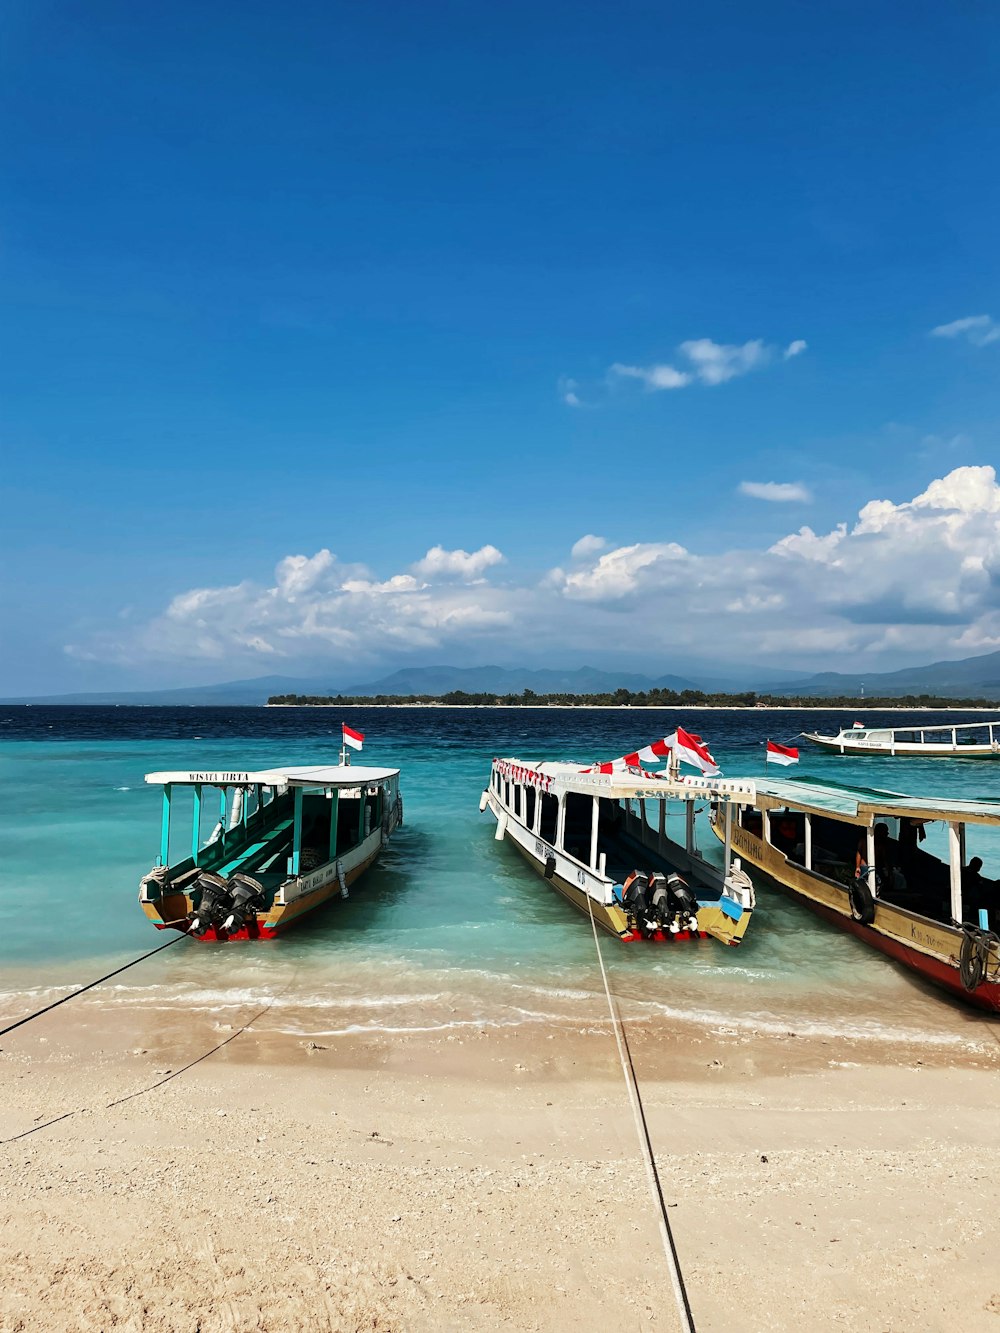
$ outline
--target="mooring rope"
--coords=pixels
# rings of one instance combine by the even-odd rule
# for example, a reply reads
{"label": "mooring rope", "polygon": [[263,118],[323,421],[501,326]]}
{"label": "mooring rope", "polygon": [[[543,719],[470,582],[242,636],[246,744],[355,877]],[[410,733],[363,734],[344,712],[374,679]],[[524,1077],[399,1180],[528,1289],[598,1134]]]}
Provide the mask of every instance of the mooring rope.
{"label": "mooring rope", "polygon": [[[157,1089],[210,1057],[241,1035],[269,1011],[290,987],[298,976],[297,969],[287,986],[270,998],[266,1004],[229,1036],[178,1069],[170,1072],[152,1084],[110,1102],[100,1109],[109,1110]],[[1,1141],[0,1145],[10,1144],[85,1111],[89,1108],[76,1108]]]}
{"label": "mooring rope", "polygon": [[0,1030],[1,1037],[84,993],[176,943],[186,936],[180,934],[160,946],[143,954],[111,972],[87,984]]}
{"label": "mooring rope", "polygon": [[623,1023],[611,991],[602,955],[591,896],[587,892],[588,907],[597,955],[624,1078],[649,1185],[659,1214],[659,1228],[681,1326],[683,1333],[695,1333],[695,1326],[678,1254],[667,1214],[667,1208],[657,1169],[650,1136],[633,1063]]}

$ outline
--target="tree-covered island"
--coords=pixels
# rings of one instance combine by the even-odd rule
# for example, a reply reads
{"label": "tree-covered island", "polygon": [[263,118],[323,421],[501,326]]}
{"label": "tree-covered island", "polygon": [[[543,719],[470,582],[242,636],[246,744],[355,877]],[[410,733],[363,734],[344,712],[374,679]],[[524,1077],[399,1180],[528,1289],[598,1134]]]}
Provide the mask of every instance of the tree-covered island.
{"label": "tree-covered island", "polygon": [[1000,708],[997,701],[985,699],[960,699],[928,694],[883,697],[831,696],[780,696],[753,692],[713,693],[691,690],[654,689],[636,692],[621,688],[613,692],[581,695],[569,693],[538,694],[528,688],[518,694],[475,693],[452,691],[439,695],[416,695],[328,696],[289,694],[270,696],[268,706],[370,706],[519,707],[659,707],[778,708],[923,709]]}

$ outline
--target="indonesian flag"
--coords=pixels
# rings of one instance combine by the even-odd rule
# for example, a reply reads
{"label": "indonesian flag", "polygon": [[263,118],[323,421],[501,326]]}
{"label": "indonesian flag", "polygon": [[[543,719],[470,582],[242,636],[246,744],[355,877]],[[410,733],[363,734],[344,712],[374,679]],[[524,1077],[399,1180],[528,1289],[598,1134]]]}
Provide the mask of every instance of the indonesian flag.
{"label": "indonesian flag", "polygon": [[359,751],[362,749],[364,738],[363,734],[350,728],[347,724],[342,724],[343,742],[344,745]]}
{"label": "indonesian flag", "polygon": [[799,753],[797,748],[782,746],[768,739],[766,747],[766,762],[787,766],[799,762]]}
{"label": "indonesian flag", "polygon": [[716,776],[722,772],[702,741],[678,727],[674,736],[672,748],[677,760],[700,769],[707,776]]}

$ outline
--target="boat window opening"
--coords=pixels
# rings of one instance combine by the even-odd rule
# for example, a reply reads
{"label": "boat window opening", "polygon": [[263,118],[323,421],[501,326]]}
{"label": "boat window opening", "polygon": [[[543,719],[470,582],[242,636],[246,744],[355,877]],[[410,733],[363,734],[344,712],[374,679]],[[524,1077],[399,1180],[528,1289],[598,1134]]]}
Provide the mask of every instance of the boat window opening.
{"label": "boat window opening", "polygon": [[980,926],[983,912],[987,928],[1000,933],[1000,881],[995,877],[999,862],[997,857],[991,855],[989,844],[979,847],[985,840],[978,836],[986,831],[976,828],[968,830],[976,846],[967,846],[965,860],[961,873],[963,920]]}
{"label": "boat window opening", "polygon": [[511,786],[510,782],[505,780],[504,787],[504,797],[505,803],[510,809],[511,803]]}
{"label": "boat window opening", "polygon": [[521,784],[514,784],[513,795],[513,812],[516,818],[520,819],[522,816],[522,793],[523,789]]}
{"label": "boat window opening", "polygon": [[763,838],[763,819],[760,812],[749,806],[739,808],[738,824],[749,833],[758,838]]}
{"label": "boat window opening", "polygon": [[566,810],[564,828],[563,849],[570,856],[584,865],[589,864],[593,824],[594,804],[592,795],[569,792],[566,796],[565,801]]}
{"label": "boat window opening", "polygon": [[[875,863],[876,897],[935,921],[946,922],[951,920],[951,875],[948,861],[920,848],[915,841],[910,842],[908,829],[904,826],[902,839],[891,835],[899,822],[888,816],[876,819],[876,828],[883,824],[887,833],[875,837]],[[812,815],[811,861],[813,873],[849,888],[856,876],[859,853],[863,861],[867,860],[868,831],[865,827],[823,816]]]}
{"label": "boat window opening", "polygon": [[525,824],[528,829],[533,830],[535,825],[536,801],[536,792],[533,786],[529,785],[524,788],[525,806],[523,819]]}
{"label": "boat window opening", "polygon": [[786,856],[787,860],[805,866],[805,815],[786,808],[784,811],[774,813],[770,821],[772,845]]}
{"label": "boat window opening", "polygon": [[544,792],[540,797],[540,807],[539,838],[550,845],[555,846],[558,817],[558,800],[556,796]]}

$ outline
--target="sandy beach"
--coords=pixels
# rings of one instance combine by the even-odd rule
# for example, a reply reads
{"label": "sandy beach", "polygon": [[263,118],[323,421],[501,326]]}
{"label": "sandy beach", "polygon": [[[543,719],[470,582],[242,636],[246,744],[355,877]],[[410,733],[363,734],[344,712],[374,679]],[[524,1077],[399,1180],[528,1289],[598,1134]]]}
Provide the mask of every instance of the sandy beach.
{"label": "sandy beach", "polygon": [[[67,1005],[3,1038],[0,1185],[6,1205],[0,1235],[0,1328],[212,1333],[248,1329],[411,1330],[628,1330],[678,1327],[663,1251],[610,1026],[303,1039],[276,1028],[260,1003],[232,1021],[110,1008],[90,997]],[[1000,1052],[996,1024],[982,1020],[975,1044],[961,1051],[844,1040],[637,1027],[631,1041],[670,1217],[698,1330],[827,1329],[876,1330],[1000,1330],[994,1179],[1000,1136],[996,1097]]]}

